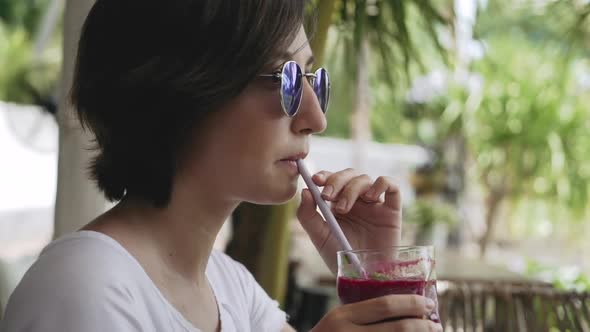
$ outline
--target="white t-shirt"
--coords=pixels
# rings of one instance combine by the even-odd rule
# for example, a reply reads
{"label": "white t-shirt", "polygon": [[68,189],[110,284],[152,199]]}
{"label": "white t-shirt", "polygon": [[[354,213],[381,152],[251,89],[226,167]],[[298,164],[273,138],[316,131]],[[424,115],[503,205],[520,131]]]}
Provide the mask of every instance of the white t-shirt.
{"label": "white t-shirt", "polygon": [[[28,271],[10,298],[0,326],[0,332],[42,331],[47,332],[102,332],[129,331],[156,332],[199,331],[167,301],[134,257],[113,239],[101,233],[90,231],[81,231],[64,236],[48,245]],[[214,251],[208,263],[206,274],[217,300],[223,332],[278,332],[286,325],[286,314],[278,308],[278,303],[269,298],[245,267],[219,251]]]}

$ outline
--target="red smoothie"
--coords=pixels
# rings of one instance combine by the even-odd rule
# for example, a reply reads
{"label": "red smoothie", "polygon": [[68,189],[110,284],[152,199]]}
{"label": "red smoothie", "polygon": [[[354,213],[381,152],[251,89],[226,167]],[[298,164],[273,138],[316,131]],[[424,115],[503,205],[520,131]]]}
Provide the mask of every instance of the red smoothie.
{"label": "red smoothie", "polygon": [[[343,304],[353,303],[387,295],[398,294],[407,294],[426,295],[436,301],[436,280],[426,281],[422,279],[381,280],[369,279],[359,279],[340,277],[338,279],[338,294],[340,299]],[[433,321],[439,322],[438,311],[436,307],[428,318]]]}

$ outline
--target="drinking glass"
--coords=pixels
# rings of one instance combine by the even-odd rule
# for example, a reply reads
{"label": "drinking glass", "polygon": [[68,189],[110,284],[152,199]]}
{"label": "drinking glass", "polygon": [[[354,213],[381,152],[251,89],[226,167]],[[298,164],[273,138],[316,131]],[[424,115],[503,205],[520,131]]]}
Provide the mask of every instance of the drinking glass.
{"label": "drinking glass", "polygon": [[340,301],[344,304],[362,301],[382,296],[394,294],[414,294],[428,297],[436,303],[432,312],[424,317],[435,322],[439,322],[434,253],[434,246],[399,246],[384,249],[372,250],[351,250],[338,252],[338,275],[337,288]]}

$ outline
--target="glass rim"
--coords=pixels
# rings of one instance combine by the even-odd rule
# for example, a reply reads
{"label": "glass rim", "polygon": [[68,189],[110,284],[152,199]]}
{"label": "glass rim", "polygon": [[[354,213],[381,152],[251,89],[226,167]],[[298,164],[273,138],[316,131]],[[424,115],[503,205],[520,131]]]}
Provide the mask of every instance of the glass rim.
{"label": "glass rim", "polygon": [[380,253],[392,250],[410,250],[414,249],[421,250],[434,250],[434,245],[404,245],[402,246],[396,246],[386,247],[378,249],[363,249],[341,250],[337,251],[337,255],[354,254],[373,254]]}

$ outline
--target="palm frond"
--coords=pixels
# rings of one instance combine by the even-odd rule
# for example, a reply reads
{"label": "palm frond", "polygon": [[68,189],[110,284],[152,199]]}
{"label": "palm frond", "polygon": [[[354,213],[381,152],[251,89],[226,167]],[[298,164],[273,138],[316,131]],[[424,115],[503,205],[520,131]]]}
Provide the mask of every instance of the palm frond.
{"label": "palm frond", "polygon": [[[397,72],[396,68],[402,70],[407,79],[410,75],[409,68],[415,62],[420,68],[424,67],[413,36],[408,24],[415,24],[414,19],[419,19],[423,21],[429,38],[446,63],[447,59],[447,51],[442,45],[437,31],[438,27],[452,27],[452,15],[446,14],[435,5],[435,1],[425,0],[408,1],[404,0],[341,0],[339,4],[339,16],[335,24],[343,30],[352,29],[352,36],[353,54],[359,54],[363,40],[368,39],[371,49],[376,51],[381,58],[379,63],[387,73],[381,76],[388,85],[396,81],[394,76]],[[446,6],[445,11],[452,13],[452,6]],[[416,17],[410,15],[410,9],[414,10]],[[402,56],[397,57],[393,56],[395,51]],[[349,69],[355,68],[352,65]]]}

